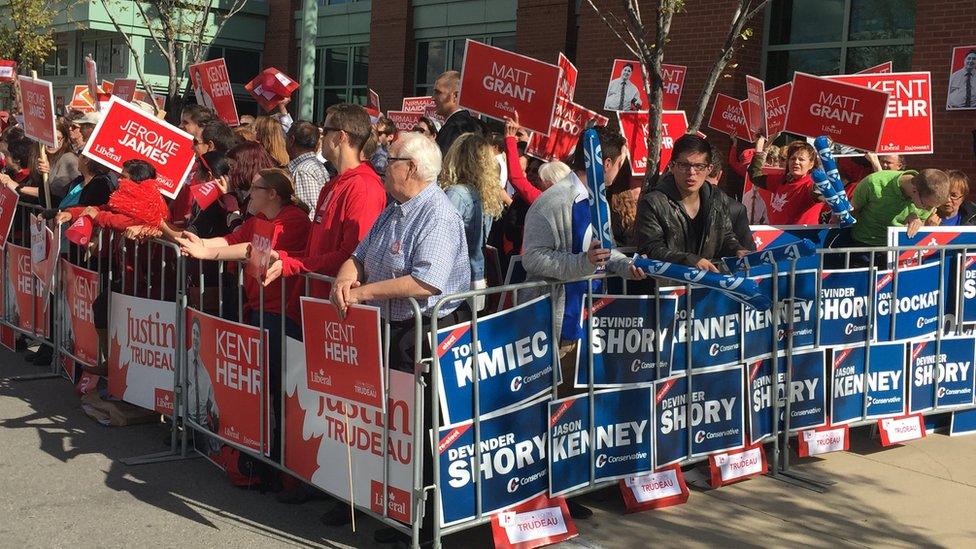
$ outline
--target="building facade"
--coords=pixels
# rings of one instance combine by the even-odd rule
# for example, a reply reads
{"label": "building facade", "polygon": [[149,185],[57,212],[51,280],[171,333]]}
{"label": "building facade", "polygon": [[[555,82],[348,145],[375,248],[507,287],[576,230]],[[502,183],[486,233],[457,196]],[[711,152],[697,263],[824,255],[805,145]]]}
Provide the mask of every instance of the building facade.
{"label": "building facade", "polygon": [[[309,0],[268,0],[272,14],[291,9],[294,17],[283,23],[291,29],[269,27],[265,59],[275,59],[279,67],[314,85],[311,91],[303,89],[299,101],[305,115],[319,121],[327,105],[346,100],[365,102],[367,87],[379,92],[383,110],[397,109],[403,97],[427,94],[435,76],[444,70],[460,68],[465,38],[471,38],[554,63],[558,52],[565,52],[580,70],[575,101],[600,112],[613,59],[629,54],[585,0],[318,0],[314,25],[301,25]],[[965,170],[976,180],[972,131],[976,126],[976,111],[947,111],[945,107],[952,47],[976,43],[976,2],[897,0],[773,0],[750,24],[753,33],[735,55],[726,77],[721,78],[715,91],[745,98],[745,74],[759,75],[771,87],[790,80],[795,71],[824,75],[854,72],[890,60],[896,71],[929,71],[932,75],[936,153],[911,160],[912,165]],[[703,84],[726,36],[736,0],[697,0],[675,15],[665,62],[689,66],[680,106],[691,115],[697,106]],[[314,41],[315,62],[305,64],[307,74],[300,74],[300,49]],[[272,43],[282,47],[284,30],[290,32],[289,51],[270,52]],[[620,8],[618,0],[594,0],[595,5],[609,11]],[[656,2],[642,1],[645,17],[652,13]],[[719,144],[728,144],[723,136],[710,132]]]}
{"label": "building facade", "polygon": [[[85,82],[84,59],[89,54],[96,60],[98,80],[135,79],[141,85],[136,68],[137,57],[131,52],[123,38],[116,30],[101,1],[90,0],[71,4],[71,10],[61,9],[53,22],[56,48],[38,72],[40,77],[52,82],[56,100],[69,104],[74,86]],[[268,4],[263,0],[250,0],[243,10],[229,20],[217,36],[212,36],[217,29],[212,17],[205,31],[207,37],[214,39],[206,58],[225,58],[240,114],[257,114],[259,109],[243,86],[261,70],[265,36],[265,23],[268,17]],[[130,37],[146,78],[157,94],[165,95],[169,79],[167,64],[130,0],[108,0],[107,4],[120,25]],[[218,9],[226,7],[225,3],[215,3]],[[186,54],[179,52],[181,60],[186,61]],[[180,63],[183,71],[186,63]]]}

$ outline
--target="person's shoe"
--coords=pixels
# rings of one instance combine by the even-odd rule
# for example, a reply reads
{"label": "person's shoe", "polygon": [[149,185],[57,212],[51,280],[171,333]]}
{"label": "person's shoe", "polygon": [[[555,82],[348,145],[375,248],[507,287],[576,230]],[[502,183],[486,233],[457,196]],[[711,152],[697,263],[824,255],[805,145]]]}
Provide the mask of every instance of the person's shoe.
{"label": "person's shoe", "polygon": [[23,352],[28,349],[28,345],[27,340],[23,337],[18,337],[15,342],[15,352]]}
{"label": "person's shoe", "polygon": [[405,535],[397,529],[390,527],[384,527],[377,529],[374,533],[374,541],[383,544],[389,544],[399,542],[407,542],[411,541],[409,537]]}
{"label": "person's shoe", "polygon": [[35,355],[32,360],[32,361],[35,366],[50,366],[52,362],[53,358],[53,351],[50,347],[46,346],[42,346]]}
{"label": "person's shoe", "polygon": [[[33,361],[43,347],[39,347],[36,351],[27,350],[24,354],[24,359],[29,362],[33,362]],[[26,350],[26,345],[25,348]]]}
{"label": "person's shoe", "polygon": [[284,489],[276,494],[275,499],[280,503],[290,505],[298,505],[306,503],[312,499],[312,492],[303,485],[298,485],[289,489]]}
{"label": "person's shoe", "polygon": [[332,509],[324,513],[320,518],[321,523],[326,526],[335,527],[347,525],[351,523],[351,514],[349,505],[339,501]]}
{"label": "person's shoe", "polygon": [[567,505],[570,515],[573,519],[580,520],[588,519],[593,516],[593,511],[589,508],[572,500],[567,500]]}

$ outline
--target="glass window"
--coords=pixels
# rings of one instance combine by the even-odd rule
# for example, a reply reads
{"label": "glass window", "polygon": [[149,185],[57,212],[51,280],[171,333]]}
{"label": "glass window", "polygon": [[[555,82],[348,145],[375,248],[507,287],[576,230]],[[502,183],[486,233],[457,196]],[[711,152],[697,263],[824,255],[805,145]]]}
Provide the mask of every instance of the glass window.
{"label": "glass window", "polygon": [[229,79],[232,83],[245,84],[255,77],[261,71],[261,56],[260,52],[230,48],[223,48],[223,54],[228,72]]}
{"label": "glass window", "polygon": [[769,26],[765,72],[767,86],[772,87],[792,79],[793,73],[799,71],[820,75],[853,73],[887,61],[892,61],[895,71],[910,70],[913,51],[916,0],[783,0],[772,4],[768,10]]}
{"label": "glass window", "polygon": [[508,50],[514,52],[516,47],[516,39],[515,35],[505,35],[501,36],[496,36],[492,37],[490,42],[493,46]]}
{"label": "glass window", "polygon": [[[151,38],[146,38],[145,45],[143,63],[145,72],[152,74],[165,76],[169,74],[168,63],[166,59]],[[176,67],[177,73],[181,73],[184,69],[184,48],[182,43],[177,43],[175,48],[176,52]]]}
{"label": "glass window", "polygon": [[368,72],[369,46],[358,46],[353,48],[352,73],[351,83],[354,85],[366,85],[368,81]]}
{"label": "glass window", "polygon": [[851,16],[848,40],[909,39],[913,39],[916,7],[916,0],[851,0]]}
{"label": "glass window", "polygon": [[772,3],[769,31],[769,44],[792,44],[830,42],[840,40],[843,34],[845,0],[782,0]]}
{"label": "glass window", "polygon": [[125,74],[127,70],[129,51],[128,47],[123,39],[112,39],[111,44],[111,68],[110,72],[116,74]]}
{"label": "glass window", "polygon": [[46,76],[68,76],[68,51],[67,44],[56,44],[55,49],[45,61],[42,70],[42,74]]}
{"label": "glass window", "polygon": [[343,86],[347,84],[349,64],[348,60],[349,54],[348,48],[343,47],[341,48],[326,48],[325,50],[322,85],[331,86]]}
{"label": "glass window", "polygon": [[903,45],[899,46],[880,46],[847,48],[846,73],[854,73],[889,61],[893,61],[893,72],[906,72],[911,70],[913,50],[912,45]]}
{"label": "glass window", "polygon": [[80,54],[78,58],[78,67],[76,72],[80,76],[85,76],[85,68],[84,61],[86,57],[91,56],[93,59],[96,58],[96,42],[93,40],[83,40],[81,43]]}
{"label": "glass window", "polygon": [[365,105],[367,93],[369,50],[368,45],[317,48],[315,62],[316,71],[315,80],[316,84],[313,105],[313,119],[318,122],[322,122],[327,108],[332,105],[343,102],[353,102]]}
{"label": "glass window", "polygon": [[[446,70],[446,58],[447,42],[442,40],[417,42],[417,80],[418,90],[421,88],[429,88],[440,74]],[[422,92],[425,94],[429,92]]]}
{"label": "glass window", "polygon": [[97,71],[99,76],[107,74],[111,72],[112,60],[112,55],[111,40],[99,40],[96,44],[96,53],[95,57],[97,66]]}

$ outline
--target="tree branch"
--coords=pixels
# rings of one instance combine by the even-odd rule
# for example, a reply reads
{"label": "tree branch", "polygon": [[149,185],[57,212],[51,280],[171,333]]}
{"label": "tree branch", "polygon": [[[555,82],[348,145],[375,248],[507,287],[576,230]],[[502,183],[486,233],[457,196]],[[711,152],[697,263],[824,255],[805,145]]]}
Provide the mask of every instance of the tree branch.
{"label": "tree branch", "polygon": [[[595,5],[592,0],[587,0],[587,2],[609,29],[620,41],[624,47],[636,57],[641,56],[637,50],[636,39],[635,37],[635,44],[631,45],[617,30],[611,23]],[[612,13],[611,11],[611,16],[615,17]]]}
{"label": "tree branch", "polygon": [[137,74],[141,83],[150,95],[150,99],[149,103],[152,107],[154,114],[158,114],[159,110],[152,94],[152,87],[148,82],[143,72],[141,58],[138,52],[134,47],[128,34],[124,32],[107,4],[106,0],[100,0],[113,25],[117,31],[122,37],[133,57]]}

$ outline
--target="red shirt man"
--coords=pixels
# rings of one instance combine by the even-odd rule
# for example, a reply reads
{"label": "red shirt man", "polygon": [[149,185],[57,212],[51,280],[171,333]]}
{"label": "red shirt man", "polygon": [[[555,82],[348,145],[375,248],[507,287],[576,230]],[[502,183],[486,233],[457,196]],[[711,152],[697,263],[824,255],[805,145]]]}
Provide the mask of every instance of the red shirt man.
{"label": "red shirt man", "polygon": [[[386,192],[379,177],[369,165],[360,162],[361,149],[371,130],[369,116],[359,105],[339,104],[328,108],[323,137],[323,155],[338,168],[339,175],[328,182],[320,191],[306,248],[302,255],[294,255],[282,250],[276,250],[271,259],[277,258],[268,269],[265,284],[269,283],[280,275],[293,276],[304,273],[316,273],[334,277],[341,266],[351,255],[386,205]],[[311,295],[323,298],[328,298],[329,284],[312,280]],[[300,285],[288,307],[297,306]],[[298,121],[296,125],[311,123]]]}

